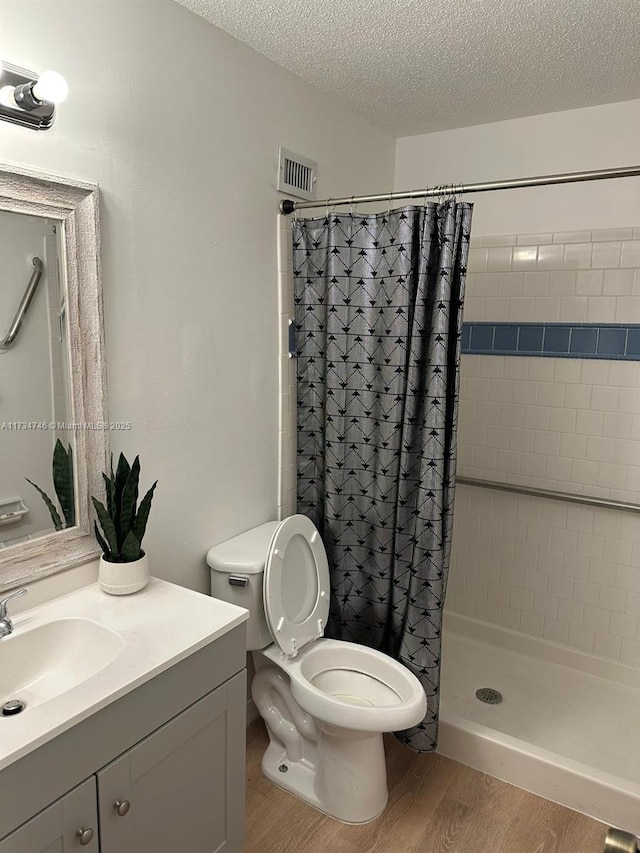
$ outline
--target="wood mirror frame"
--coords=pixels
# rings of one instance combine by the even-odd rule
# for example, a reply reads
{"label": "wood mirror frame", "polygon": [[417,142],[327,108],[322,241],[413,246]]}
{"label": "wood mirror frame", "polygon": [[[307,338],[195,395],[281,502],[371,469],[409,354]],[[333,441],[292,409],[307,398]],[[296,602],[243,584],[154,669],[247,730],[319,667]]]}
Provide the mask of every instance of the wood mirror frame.
{"label": "wood mirror frame", "polygon": [[100,495],[103,491],[101,473],[107,468],[109,457],[109,441],[100,254],[99,193],[97,186],[0,163],[0,210],[60,221],[66,284],[66,309],[68,322],[71,413],[68,420],[86,427],[74,430],[76,526],[8,546],[0,550],[0,592],[64,570],[95,558],[100,550],[93,533],[91,494]]}

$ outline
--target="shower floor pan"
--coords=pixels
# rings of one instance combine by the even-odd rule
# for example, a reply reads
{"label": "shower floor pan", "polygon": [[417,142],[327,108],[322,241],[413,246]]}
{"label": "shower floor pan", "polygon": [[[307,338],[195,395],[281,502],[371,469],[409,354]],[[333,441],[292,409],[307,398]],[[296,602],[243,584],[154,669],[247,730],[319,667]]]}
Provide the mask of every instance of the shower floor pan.
{"label": "shower floor pan", "polygon": [[[446,613],[443,638],[439,752],[462,763],[635,834],[640,834],[640,669],[454,614]],[[486,704],[476,698],[476,689],[490,687],[503,694],[500,704]]]}

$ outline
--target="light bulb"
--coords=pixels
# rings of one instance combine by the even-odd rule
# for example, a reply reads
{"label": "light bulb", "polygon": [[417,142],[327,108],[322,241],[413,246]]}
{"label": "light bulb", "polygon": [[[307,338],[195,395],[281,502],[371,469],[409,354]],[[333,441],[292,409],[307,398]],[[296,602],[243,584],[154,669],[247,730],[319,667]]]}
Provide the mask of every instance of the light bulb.
{"label": "light bulb", "polygon": [[55,71],[47,70],[40,75],[37,82],[33,87],[33,95],[38,101],[56,104],[63,102],[67,98],[68,92],[68,84],[62,75]]}
{"label": "light bulb", "polygon": [[14,109],[17,109],[17,105],[15,101],[14,96],[15,86],[8,85],[0,88],[0,105]]}

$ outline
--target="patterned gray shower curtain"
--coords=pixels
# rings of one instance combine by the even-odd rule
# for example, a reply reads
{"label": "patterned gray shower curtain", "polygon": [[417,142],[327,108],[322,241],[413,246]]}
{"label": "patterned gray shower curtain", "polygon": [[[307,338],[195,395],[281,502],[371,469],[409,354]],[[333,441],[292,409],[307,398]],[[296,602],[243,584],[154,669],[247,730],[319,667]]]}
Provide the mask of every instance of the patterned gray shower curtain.
{"label": "patterned gray shower curtain", "polygon": [[310,517],[321,533],[328,553],[332,588],[330,620],[325,635],[360,643],[384,651],[403,663],[421,680],[428,699],[427,717],[417,726],[397,736],[418,752],[434,750],[437,744],[441,621],[451,545],[455,477],[458,386],[463,297],[473,205],[451,201],[366,216],[338,214],[292,222],[297,354],[297,473],[298,511]]}

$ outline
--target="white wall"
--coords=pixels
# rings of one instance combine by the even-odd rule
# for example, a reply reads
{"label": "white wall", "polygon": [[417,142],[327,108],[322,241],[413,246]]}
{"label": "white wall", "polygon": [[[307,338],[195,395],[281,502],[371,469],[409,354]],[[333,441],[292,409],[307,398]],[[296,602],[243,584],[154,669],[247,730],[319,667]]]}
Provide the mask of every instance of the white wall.
{"label": "white wall", "polygon": [[131,434],[112,434],[113,449],[141,455],[143,487],[159,478],[146,544],[155,574],[204,591],[209,590],[204,555],[209,546],[277,515],[278,361],[277,227],[275,179],[278,144],[319,161],[318,194],[322,196],[364,191],[392,182],[394,141],[292,75],[170,0],[152,2],[60,0],[0,0],[3,48],[9,61],[37,70],[52,67],[66,75],[71,91],[51,132],[37,133],[3,124],[0,130],[0,159],[100,183],[102,194],[102,241],[110,413],[113,420],[133,422]]}
{"label": "white wall", "polygon": [[[582,109],[547,114],[399,139],[396,150],[395,190],[451,183],[473,183],[558,173],[636,165],[640,164],[640,99]],[[626,179],[492,192],[467,196],[474,203],[473,236],[479,236],[622,227],[638,223],[640,216],[640,179]]]}

